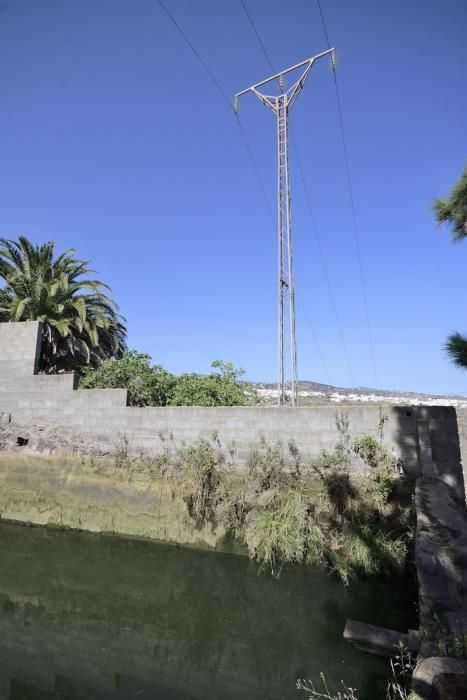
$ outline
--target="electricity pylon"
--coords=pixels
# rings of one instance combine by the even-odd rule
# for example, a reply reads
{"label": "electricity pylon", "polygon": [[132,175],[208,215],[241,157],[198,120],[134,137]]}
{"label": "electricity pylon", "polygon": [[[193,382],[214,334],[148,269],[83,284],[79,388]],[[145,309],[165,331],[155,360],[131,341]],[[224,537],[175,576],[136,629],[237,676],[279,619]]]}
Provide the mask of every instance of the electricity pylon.
{"label": "electricity pylon", "polygon": [[[297,389],[297,361],[296,338],[295,303],[291,217],[291,206],[289,160],[288,116],[316,60],[331,53],[331,60],[334,67],[334,49],[328,49],[263,80],[236,94],[234,102],[234,109],[237,113],[239,96],[251,92],[276,115],[277,127],[277,157],[278,161],[277,192],[278,261],[278,354],[279,364],[278,387],[278,405],[287,404],[286,384],[285,355],[286,335],[290,339],[291,395],[290,402],[293,407],[298,404]],[[281,94],[274,96],[263,94],[258,88],[277,80]],[[284,76],[301,68],[305,68],[298,79],[286,90],[284,84]],[[288,315],[286,311],[288,305]]]}

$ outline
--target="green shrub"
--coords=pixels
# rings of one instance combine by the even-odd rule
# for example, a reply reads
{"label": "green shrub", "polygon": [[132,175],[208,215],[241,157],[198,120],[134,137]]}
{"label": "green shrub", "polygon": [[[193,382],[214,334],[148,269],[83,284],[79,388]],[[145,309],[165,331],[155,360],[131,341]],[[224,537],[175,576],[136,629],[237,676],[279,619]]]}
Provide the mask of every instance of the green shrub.
{"label": "green shrub", "polygon": [[250,451],[248,463],[250,472],[254,477],[258,479],[260,488],[263,491],[269,490],[276,485],[283,482],[284,478],[284,469],[286,466],[286,462],[280,441],[276,441],[273,445],[268,444],[264,441],[261,448],[254,447]]}
{"label": "green shrub", "polygon": [[398,466],[398,461],[396,457],[390,454],[386,446],[371,436],[367,435],[363,435],[354,439],[352,443],[352,447],[355,453],[372,468],[370,488],[381,505],[387,503],[394,491],[398,478],[397,470]]}
{"label": "green shrub", "polygon": [[177,378],[176,385],[171,400],[171,405],[224,406],[238,406],[247,405],[255,399],[255,392],[246,384],[239,381],[240,377],[245,373],[243,369],[235,369],[231,363],[226,363],[220,360],[215,360],[210,367],[218,371],[206,376],[194,374],[184,374]]}
{"label": "green shrub", "polygon": [[354,439],[352,444],[353,450],[359,457],[371,467],[377,467],[379,462],[381,448],[380,444],[372,437],[368,435],[363,435]]}
{"label": "green shrub", "polygon": [[151,365],[151,356],[131,350],[124,353],[120,359],[105,360],[98,369],[84,368],[81,372],[79,383],[80,388],[126,388],[129,393],[129,401],[131,406],[164,406],[168,405],[191,406],[227,406],[246,405],[257,402],[257,394],[251,386],[239,380],[244,370],[234,368],[232,364],[217,360],[210,365],[215,371],[208,375],[186,374],[175,376],[159,365]]}
{"label": "green shrub", "polygon": [[177,381],[176,377],[165,370],[159,365],[151,365],[151,356],[131,350],[124,353],[120,359],[108,359],[98,369],[88,368],[83,369],[79,381],[79,385],[81,389],[92,388],[126,388],[129,393],[130,406],[164,406],[169,404]]}
{"label": "green shrub", "polygon": [[290,488],[277,494],[271,506],[266,510],[258,515],[250,524],[246,536],[252,555],[264,566],[268,566],[273,574],[279,572],[285,563],[316,563],[323,561],[323,551],[325,547],[325,537],[317,524],[310,518],[309,503],[301,490]]}

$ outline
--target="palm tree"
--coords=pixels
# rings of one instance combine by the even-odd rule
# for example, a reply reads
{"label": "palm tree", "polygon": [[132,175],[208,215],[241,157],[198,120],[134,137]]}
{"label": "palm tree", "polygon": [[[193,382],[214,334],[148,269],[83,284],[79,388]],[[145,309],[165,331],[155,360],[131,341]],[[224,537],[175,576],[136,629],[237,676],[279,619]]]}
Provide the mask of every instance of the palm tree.
{"label": "palm tree", "polygon": [[458,181],[454,186],[448,198],[437,198],[433,205],[436,221],[441,224],[446,222],[450,224],[452,228],[452,237],[454,242],[459,242],[467,237],[467,168],[466,166]]}
{"label": "palm tree", "polygon": [[98,280],[86,277],[94,271],[87,267],[89,263],[75,258],[73,248],[54,258],[55,244],[50,242],[35,246],[25,237],[19,237],[18,241],[0,238],[0,278],[6,283],[0,290],[0,321],[17,321],[38,320],[43,323],[43,337],[40,370],[48,373],[79,368],[84,365],[99,366],[105,358],[120,356],[125,348],[126,330],[123,317],[118,314],[118,306],[106,293],[111,289]]}
{"label": "palm tree", "polygon": [[[460,242],[467,237],[467,167],[466,167],[451,192],[448,198],[442,199],[436,199],[433,205],[436,219],[438,223],[448,223],[451,227],[452,238],[454,242]],[[460,367],[467,369],[467,337],[457,332],[453,332],[448,337],[445,344],[445,349],[448,355],[453,362]]]}
{"label": "palm tree", "polygon": [[467,369],[467,338],[458,332],[453,332],[447,337],[444,348],[451,360],[458,366],[464,369]]}

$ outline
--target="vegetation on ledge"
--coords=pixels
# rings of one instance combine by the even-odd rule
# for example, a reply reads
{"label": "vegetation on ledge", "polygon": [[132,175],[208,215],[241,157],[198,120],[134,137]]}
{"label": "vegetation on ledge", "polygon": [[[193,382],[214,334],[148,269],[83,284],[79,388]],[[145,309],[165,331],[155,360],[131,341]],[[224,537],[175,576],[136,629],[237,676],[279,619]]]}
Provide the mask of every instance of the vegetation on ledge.
{"label": "vegetation on ledge", "polygon": [[[128,456],[124,450],[120,453],[118,467],[129,472],[146,468],[157,477],[159,473],[170,474],[174,494],[183,497],[189,516],[199,530],[210,523],[214,526],[222,524],[227,534],[246,545],[251,558],[258,562],[260,569],[279,575],[285,564],[317,565],[337,574],[345,584],[365,576],[387,575],[404,570],[414,527],[414,512],[412,500],[412,485],[401,473],[401,467],[396,458],[390,455],[382,440],[366,435],[351,440],[348,431],[348,420],[343,413],[337,416],[340,438],[333,453],[323,453],[319,459],[309,462],[303,460],[293,440],[285,448],[281,443],[267,444],[264,440],[250,452],[248,468],[242,472],[232,468],[235,462],[235,444],[223,449],[215,432],[210,439],[201,439],[195,445],[178,448],[172,447],[171,436],[160,436],[164,444],[164,453],[143,465],[142,458]],[[355,473],[353,462],[365,463],[369,475]]]}

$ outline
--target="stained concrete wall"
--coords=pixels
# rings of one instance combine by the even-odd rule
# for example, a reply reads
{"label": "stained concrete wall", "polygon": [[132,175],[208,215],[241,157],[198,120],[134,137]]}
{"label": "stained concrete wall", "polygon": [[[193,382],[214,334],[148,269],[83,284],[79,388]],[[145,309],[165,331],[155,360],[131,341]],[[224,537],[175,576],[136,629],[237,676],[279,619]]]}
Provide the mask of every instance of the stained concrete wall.
{"label": "stained concrete wall", "polygon": [[87,458],[83,459],[70,455],[65,457],[15,453],[11,454],[0,451],[0,520],[19,522],[77,530],[128,535],[187,545],[219,547],[226,532],[222,524],[207,522],[197,527],[194,520],[190,518],[183,497],[179,478],[173,473],[132,471],[128,469],[116,469],[110,461]]}
{"label": "stained concrete wall", "polygon": [[459,437],[459,441],[462,463],[464,475],[464,481],[467,485],[467,408],[457,408],[456,413],[458,428]]}
{"label": "stained concrete wall", "polygon": [[[72,430],[110,449],[124,436],[128,439],[130,452],[146,451],[156,454],[164,449],[165,440],[170,437],[172,446],[193,443],[201,437],[211,438],[215,432],[223,447],[233,453],[237,465],[246,463],[252,447],[265,440],[270,443],[280,440],[285,447],[293,439],[305,459],[319,456],[323,449],[331,451],[339,438],[335,414],[344,410],[350,421],[349,433],[352,437],[366,433],[378,437],[379,405],[348,405],[324,404],[311,407],[288,408],[284,407],[161,407],[139,408],[129,407],[126,389],[77,390],[73,374],[50,376],[36,374],[40,347],[41,327],[37,322],[0,324],[0,413],[11,415],[16,423],[27,425],[32,423]],[[449,463],[460,460],[458,427],[455,409],[448,407],[400,407],[384,406],[383,410],[388,416],[383,439],[414,475],[424,473],[443,476]]]}

